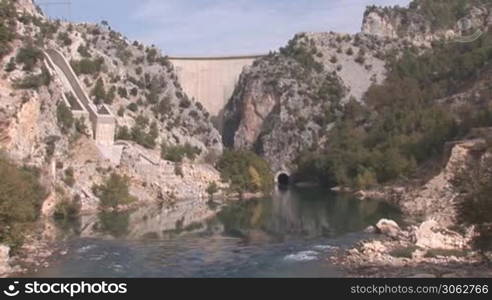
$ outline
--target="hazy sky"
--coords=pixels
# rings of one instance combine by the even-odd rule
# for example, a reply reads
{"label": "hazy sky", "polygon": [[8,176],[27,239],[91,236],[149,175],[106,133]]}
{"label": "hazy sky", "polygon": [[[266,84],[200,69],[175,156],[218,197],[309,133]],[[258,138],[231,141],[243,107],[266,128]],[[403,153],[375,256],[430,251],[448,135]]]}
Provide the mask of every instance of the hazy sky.
{"label": "hazy sky", "polygon": [[96,22],[107,20],[114,29],[121,32],[131,40],[137,39],[147,44],[154,44],[160,47],[164,53],[171,55],[210,55],[253,54],[265,53],[284,45],[295,33],[305,31],[316,31],[359,32],[363,13],[366,6],[373,4],[383,6],[394,5],[407,6],[410,0],[72,0],[71,14],[65,5],[42,6],[51,0],[36,0],[48,15],[77,21]]}

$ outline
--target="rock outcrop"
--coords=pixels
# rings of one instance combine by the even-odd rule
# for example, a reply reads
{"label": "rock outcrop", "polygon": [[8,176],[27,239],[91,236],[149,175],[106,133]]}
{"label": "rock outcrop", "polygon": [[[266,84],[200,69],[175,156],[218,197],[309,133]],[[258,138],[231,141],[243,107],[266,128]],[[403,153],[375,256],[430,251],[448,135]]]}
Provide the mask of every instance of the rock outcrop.
{"label": "rock outcrop", "polygon": [[370,6],[365,12],[361,31],[364,33],[388,39],[397,39],[401,41],[406,41],[416,46],[430,47],[432,43],[443,39],[448,40],[458,40],[471,36],[478,31],[485,31],[491,24],[491,7],[483,4],[479,1],[470,1],[463,6],[464,1],[432,1],[418,0],[412,2],[409,8],[396,7],[395,8]]}
{"label": "rock outcrop", "polygon": [[400,231],[401,230],[399,226],[395,221],[386,219],[380,219],[376,225],[375,225],[379,232],[390,237],[394,237],[395,238],[399,235]]}
{"label": "rock outcrop", "polygon": [[450,152],[449,158],[441,172],[435,176],[422,186],[411,188],[401,189],[398,194],[392,194],[393,200],[402,209],[405,214],[410,215],[416,218],[431,218],[446,228],[456,223],[457,212],[456,209],[456,199],[460,192],[454,184],[454,179],[464,169],[470,166],[470,163],[476,160],[476,154],[482,152],[485,146],[485,141],[482,139],[475,139],[449,144]]}
{"label": "rock outcrop", "polygon": [[9,263],[10,257],[9,255],[10,251],[10,247],[3,245],[0,244],[0,277],[2,277],[7,274],[11,272],[10,261]]}
{"label": "rock outcrop", "polygon": [[224,126],[223,135],[224,143],[237,149],[251,149],[265,157],[270,163],[274,171],[295,169],[294,161],[301,152],[310,149],[322,148],[335,120],[343,114],[343,108],[346,103],[352,101],[361,102],[364,94],[373,83],[380,83],[385,78],[386,68],[380,53],[400,46],[396,43],[384,43],[376,37],[362,34],[350,35],[331,33],[304,33],[296,35],[280,53],[274,53],[259,59],[242,73],[235,91],[224,112]]}

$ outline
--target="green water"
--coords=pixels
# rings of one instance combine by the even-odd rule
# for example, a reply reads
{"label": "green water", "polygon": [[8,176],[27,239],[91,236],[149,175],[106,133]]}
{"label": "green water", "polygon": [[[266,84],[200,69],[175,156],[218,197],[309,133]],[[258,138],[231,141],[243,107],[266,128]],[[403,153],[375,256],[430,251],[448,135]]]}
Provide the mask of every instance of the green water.
{"label": "green water", "polygon": [[[57,257],[50,267],[29,275],[34,276],[67,277],[85,276],[90,277],[316,277],[324,276],[333,277],[345,276],[342,271],[329,263],[328,258],[336,251],[350,246],[361,239],[369,236],[361,230],[383,218],[398,218],[398,211],[384,203],[370,200],[360,200],[331,193],[327,190],[310,188],[277,192],[270,198],[242,201],[217,209],[217,216],[206,221],[184,224],[187,216],[176,216],[172,210],[156,206],[125,214],[100,215],[66,226],[65,231],[77,233],[63,242],[69,251],[67,255]],[[195,207],[190,203],[190,211]]]}

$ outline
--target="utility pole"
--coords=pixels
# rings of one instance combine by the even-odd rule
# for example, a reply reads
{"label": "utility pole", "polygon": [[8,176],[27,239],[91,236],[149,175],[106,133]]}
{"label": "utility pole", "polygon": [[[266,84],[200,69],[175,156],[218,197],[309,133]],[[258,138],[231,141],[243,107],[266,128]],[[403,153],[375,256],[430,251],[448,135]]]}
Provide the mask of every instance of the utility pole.
{"label": "utility pole", "polygon": [[48,9],[49,7],[60,6],[65,6],[67,9],[67,16],[66,21],[68,21],[72,19],[72,0],[64,0],[62,1],[36,1],[36,4],[42,7],[44,6]]}

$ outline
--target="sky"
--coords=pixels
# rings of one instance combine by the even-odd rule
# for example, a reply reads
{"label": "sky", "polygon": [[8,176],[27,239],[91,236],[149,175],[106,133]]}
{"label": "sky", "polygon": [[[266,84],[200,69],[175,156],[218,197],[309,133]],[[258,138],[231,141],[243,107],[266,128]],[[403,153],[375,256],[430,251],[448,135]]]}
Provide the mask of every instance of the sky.
{"label": "sky", "polygon": [[131,40],[138,40],[149,45],[153,44],[159,47],[165,54],[173,56],[205,56],[228,55],[263,54],[283,46],[298,32],[325,32],[330,31],[352,33],[360,31],[363,13],[367,5],[389,6],[394,5],[407,6],[410,0],[72,0],[71,9],[66,5],[57,4],[48,6],[43,3],[64,1],[34,0],[50,17],[65,19],[77,22],[100,22],[105,19],[114,30],[121,32]]}

